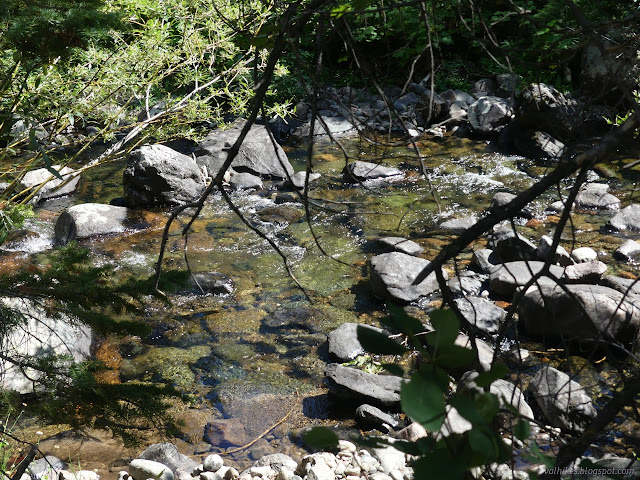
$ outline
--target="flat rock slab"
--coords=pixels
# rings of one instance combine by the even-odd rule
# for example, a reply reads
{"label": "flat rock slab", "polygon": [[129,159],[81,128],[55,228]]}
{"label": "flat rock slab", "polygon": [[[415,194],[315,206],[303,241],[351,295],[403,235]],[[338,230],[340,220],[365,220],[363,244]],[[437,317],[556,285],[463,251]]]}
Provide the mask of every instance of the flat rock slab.
{"label": "flat rock slab", "polygon": [[542,285],[538,288],[532,287],[527,291],[519,305],[518,311],[520,324],[528,334],[537,338],[586,340],[591,339],[619,340],[628,343],[633,343],[637,338],[640,325],[640,308],[633,302],[625,298],[624,294],[614,289],[598,285],[575,284],[562,287],[557,285]]}
{"label": "flat rock slab", "polygon": [[[500,295],[511,296],[517,288],[525,285],[537,274],[542,270],[545,262],[533,261],[517,261],[505,263],[495,268],[490,275],[490,284],[493,291]],[[549,272],[560,280],[564,272],[564,268],[551,264]],[[553,286],[557,283],[554,279],[547,277],[540,277],[537,282],[540,285],[549,285]]]}
{"label": "flat rock slab", "polygon": [[468,270],[462,272],[457,276],[450,279],[447,283],[452,292],[456,296],[482,296],[485,291],[488,295],[489,287],[489,275]]}
{"label": "flat rock slab", "polygon": [[362,324],[354,323],[345,323],[328,334],[328,347],[329,353],[332,357],[341,362],[346,362],[366,353],[358,338],[358,327],[365,328],[378,333],[385,333],[382,329]]}
{"label": "flat rock slab", "polygon": [[619,211],[614,217],[609,220],[608,226],[615,230],[625,230],[640,231],[640,205],[636,204],[632,204]]}
{"label": "flat rock slab", "polygon": [[443,222],[439,224],[438,228],[444,230],[448,230],[454,232],[461,232],[466,230],[477,223],[478,220],[476,216],[466,216],[468,217],[457,218],[448,220]]}
{"label": "flat rock slab", "polygon": [[23,177],[20,182],[21,189],[33,188],[43,184],[33,198],[35,202],[65,195],[71,193],[75,190],[80,179],[79,175],[72,177],[71,174],[74,170],[68,167],[63,167],[60,165],[53,165],[52,168],[56,170],[63,179],[58,178],[52,174],[50,170],[43,168],[29,171]]}
{"label": "flat rock slab", "polygon": [[[247,172],[256,175],[284,179],[293,175],[294,170],[281,146],[271,141],[265,125],[252,125],[247,134],[236,156],[231,163],[231,167],[238,172]],[[208,176],[215,177],[227,159],[229,148],[234,145],[246,122],[242,120],[238,120],[229,128],[225,130],[215,130],[209,133],[205,139],[200,143],[195,153],[197,164],[206,168]]]}
{"label": "flat rock slab", "polygon": [[465,297],[454,300],[465,319],[472,325],[489,334],[493,334],[497,333],[506,316],[506,312],[502,308],[498,307],[488,300],[484,298],[476,297]]}
{"label": "flat rock slab", "polygon": [[54,229],[54,241],[59,244],[65,244],[72,240],[85,238],[96,235],[107,234],[125,231],[127,219],[130,212],[129,208],[102,204],[89,203],[72,206],[68,208],[59,216]]}
{"label": "flat rock slab", "polygon": [[355,161],[350,163],[343,169],[343,173],[351,180],[361,181],[385,177],[402,175],[403,173],[400,169],[393,167],[385,166],[374,163],[359,161]]}
{"label": "flat rock slab", "polygon": [[589,396],[580,384],[570,379],[568,375],[552,367],[546,366],[541,368],[529,384],[529,388],[548,421],[552,425],[573,432],[582,432],[586,426],[596,415],[596,411]]}
{"label": "flat rock slab", "polygon": [[377,375],[364,372],[353,368],[347,367],[335,363],[327,365],[325,372],[326,376],[329,381],[329,390],[334,394],[340,397],[356,401],[389,407],[397,407],[400,402],[400,391],[403,378],[389,375]]}
{"label": "flat rock slab", "polygon": [[383,248],[404,253],[411,255],[417,255],[424,252],[424,248],[415,242],[401,237],[383,237],[376,240]]}
{"label": "flat rock slab", "polygon": [[[429,265],[430,261],[399,252],[391,252],[372,257],[370,261],[370,270],[371,286],[375,295],[381,298],[389,298],[402,302],[412,302],[423,296],[429,295],[439,289],[435,272],[430,273],[420,284],[413,285],[414,281],[422,270]],[[442,275],[447,279],[446,271]]]}
{"label": "flat rock slab", "polygon": [[124,195],[128,205],[132,207],[139,207],[177,205],[195,200],[205,189],[205,178],[201,170],[192,157],[182,154],[163,145],[145,145],[131,152],[123,175]]}

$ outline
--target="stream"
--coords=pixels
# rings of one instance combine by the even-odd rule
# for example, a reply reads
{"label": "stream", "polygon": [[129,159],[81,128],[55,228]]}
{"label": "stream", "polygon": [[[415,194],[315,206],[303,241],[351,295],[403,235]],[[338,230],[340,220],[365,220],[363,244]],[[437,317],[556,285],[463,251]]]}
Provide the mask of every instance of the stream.
{"label": "stream", "polygon": [[[323,371],[328,360],[326,334],[346,322],[376,324],[384,315],[384,304],[370,293],[366,260],[379,251],[373,240],[384,235],[411,238],[425,248],[424,258],[431,259],[453,236],[437,228],[442,221],[484,212],[497,191],[517,193],[530,186],[552,166],[494,152],[489,142],[449,136],[442,139],[420,141],[427,181],[412,150],[405,146],[388,147],[374,146],[355,138],[342,139],[351,160],[379,161],[406,171],[404,177],[347,184],[341,175],[346,159],[337,145],[321,140],[314,149],[314,171],[323,174],[310,191],[313,200],[311,225],[327,257],[317,246],[300,203],[282,202],[275,189],[233,193],[233,200],[253,223],[275,239],[289,259],[295,276],[316,300],[311,305],[288,276],[279,255],[252,231],[228,208],[220,194],[214,194],[189,233],[187,255],[193,272],[219,272],[234,280],[235,294],[204,297],[191,287],[181,287],[171,294],[171,305],[149,298],[142,320],[152,326],[154,332],[146,338],[128,337],[105,339],[97,353],[119,365],[116,381],[139,380],[170,383],[191,396],[192,405],[178,409],[175,414],[186,422],[184,433],[174,440],[183,453],[223,452],[253,440],[285,417],[283,422],[248,449],[230,455],[232,463],[242,466],[267,453],[303,454],[297,434],[304,426],[323,424],[336,428],[344,437],[358,433],[350,412],[342,411],[327,394]],[[75,194],[41,203],[24,228],[31,233],[4,245],[0,267],[3,273],[38,263],[51,247],[54,223],[64,207],[87,202],[107,203],[121,196],[124,160],[84,172]],[[146,278],[153,274],[167,212],[158,210],[143,213],[147,228],[79,242],[91,250],[95,264],[112,263],[120,277]],[[613,212],[573,214],[573,236],[569,230],[563,235],[565,249],[590,246],[609,267],[608,273],[635,279],[638,265],[613,260],[613,253],[624,239],[602,229]],[[636,159],[621,154],[608,164],[610,190],[625,206],[637,199],[636,187],[640,170],[620,168]],[[535,219],[518,221],[520,233],[537,244],[540,237],[551,233],[559,218],[544,209],[559,198],[557,192],[548,192],[530,206]],[[190,218],[183,215],[172,230],[164,263],[164,276],[186,269],[180,229]],[[593,393],[609,388],[608,363],[604,361],[586,369],[586,388]],[[614,437],[606,448],[621,454],[639,444],[638,424],[629,424],[627,438]],[[580,361],[580,357],[562,358],[562,352],[545,351],[538,343],[525,343],[544,362]],[[286,147],[286,152],[296,172],[305,168],[306,147]],[[459,270],[469,263],[473,249],[484,248],[487,239],[480,239],[457,258]],[[439,302],[433,297],[410,307],[416,313]]]}

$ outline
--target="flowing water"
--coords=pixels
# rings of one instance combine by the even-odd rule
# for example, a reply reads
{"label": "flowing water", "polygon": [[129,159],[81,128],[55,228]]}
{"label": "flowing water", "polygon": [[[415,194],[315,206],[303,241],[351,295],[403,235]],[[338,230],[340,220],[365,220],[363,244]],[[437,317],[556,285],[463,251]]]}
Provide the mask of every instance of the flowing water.
{"label": "flowing water", "polygon": [[[496,153],[488,143],[449,136],[442,140],[419,143],[428,180],[410,147],[375,147],[357,139],[342,140],[350,157],[399,167],[407,173],[402,177],[348,184],[340,174],[345,162],[341,149],[325,141],[317,144],[313,158],[314,170],[324,176],[312,187],[311,226],[326,256],[319,250],[300,203],[275,203],[276,190],[236,192],[232,198],[251,222],[276,241],[290,261],[294,275],[316,301],[311,305],[287,274],[280,256],[263,240],[249,230],[229,208],[219,194],[214,194],[189,233],[187,255],[193,272],[219,271],[235,282],[236,293],[226,296],[201,296],[191,287],[177,286],[168,305],[150,298],[142,319],[154,328],[149,338],[127,337],[110,339],[98,349],[103,358],[112,358],[120,368],[114,381],[140,380],[170,383],[192,396],[193,404],[177,414],[187,422],[181,450],[203,453],[211,448],[223,451],[251,441],[285,417],[285,421],[250,448],[232,455],[233,463],[244,465],[251,459],[270,452],[300,453],[294,433],[302,426],[322,423],[354,433],[350,412],[340,411],[327,395],[322,374],[327,358],[325,335],[344,322],[375,323],[382,315],[383,304],[369,293],[366,260],[377,251],[372,240],[380,236],[405,236],[426,248],[424,258],[432,258],[451,237],[436,228],[440,221],[485,212],[494,193],[501,191],[518,193],[531,185],[549,168],[524,158]],[[123,161],[85,172],[75,195],[43,203],[26,226],[26,233],[6,245],[1,268],[4,272],[38,261],[39,255],[52,248],[52,229],[58,214],[69,205],[87,202],[107,203],[122,195]],[[95,263],[113,263],[119,276],[145,278],[153,274],[167,211],[144,212],[147,228],[79,242],[91,249]],[[609,272],[635,277],[637,266],[612,261],[610,257],[622,240],[601,230],[611,214],[586,212],[573,215],[573,235],[566,234],[565,247],[590,245],[610,267]],[[551,233],[559,217],[543,213],[547,205],[559,199],[557,192],[549,192],[529,206],[537,218],[520,226],[520,233],[536,242],[541,235]],[[184,216],[177,222],[170,235],[164,269],[167,279],[172,271],[186,271],[184,244],[180,231],[190,217]],[[638,170],[630,169],[609,179],[612,191],[626,205],[634,199]],[[305,168],[306,148],[287,148],[287,153],[296,171]],[[615,172],[633,159],[620,156],[609,167]],[[214,447],[202,440],[203,427],[211,422],[217,426],[206,432]],[[457,259],[459,268],[469,262],[471,247]],[[480,248],[486,243],[481,238],[472,247]],[[601,364],[588,371],[604,371]],[[595,389],[606,385],[596,381]],[[542,352],[541,358],[555,355]]]}

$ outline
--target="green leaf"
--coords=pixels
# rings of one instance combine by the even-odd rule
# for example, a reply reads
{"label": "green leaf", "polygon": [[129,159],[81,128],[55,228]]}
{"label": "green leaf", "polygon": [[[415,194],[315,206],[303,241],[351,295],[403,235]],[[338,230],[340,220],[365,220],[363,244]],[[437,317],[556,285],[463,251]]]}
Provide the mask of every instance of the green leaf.
{"label": "green leaf", "polygon": [[462,462],[458,459],[452,458],[450,452],[445,448],[440,448],[421,458],[414,464],[414,478],[419,479],[435,479],[462,480],[466,478],[465,473],[466,469],[465,462]]}
{"label": "green leaf", "polygon": [[529,438],[531,429],[530,428],[530,424],[528,420],[520,419],[514,428],[513,433],[518,439],[523,440]]}
{"label": "green leaf", "polygon": [[449,398],[450,405],[454,407],[460,415],[470,422],[471,422],[474,427],[487,425],[487,423],[478,409],[473,399],[463,395],[457,394]]}
{"label": "green leaf", "polygon": [[437,348],[442,348],[448,345],[453,345],[453,344],[459,333],[459,320],[453,312],[449,310],[434,310],[430,315],[430,321],[437,334],[435,338],[433,336],[431,345]]}
{"label": "green leaf", "polygon": [[403,369],[399,366],[395,364],[384,363],[380,366],[385,370],[393,375],[402,377],[405,373]]}
{"label": "green leaf", "polygon": [[390,327],[394,328],[407,335],[415,335],[423,331],[424,331],[424,326],[419,320],[407,314],[403,308],[393,303],[387,303],[387,308],[390,314],[388,318],[382,320],[382,323]]}
{"label": "green leaf", "polygon": [[500,400],[496,395],[492,393],[487,392],[480,394],[476,395],[475,400],[475,404],[478,411],[483,417],[487,422],[491,422],[497,414],[500,409]]}
{"label": "green leaf", "polygon": [[496,439],[487,434],[487,432],[480,429],[473,429],[468,432],[469,444],[473,451],[480,454],[485,461],[489,462],[498,457],[500,450],[496,442]]}
{"label": "green leaf", "polygon": [[335,7],[331,11],[331,16],[333,17],[340,18],[346,13],[350,12],[352,9],[351,5],[347,4],[346,4]]}
{"label": "green leaf", "polygon": [[496,363],[491,367],[490,371],[481,373],[473,380],[478,386],[482,388],[487,387],[492,384],[495,380],[500,379],[505,377],[509,372],[508,368],[502,363]]}
{"label": "green leaf", "polygon": [[433,360],[435,363],[442,367],[457,368],[473,364],[477,358],[476,353],[474,350],[456,345],[448,345],[438,351]]}
{"label": "green leaf", "polygon": [[363,10],[371,4],[372,0],[353,0],[352,4],[354,10]]}
{"label": "green leaf", "polygon": [[313,449],[325,451],[330,450],[335,450],[337,447],[339,439],[333,431],[325,427],[314,427],[303,433],[303,441]]}
{"label": "green leaf", "polygon": [[445,412],[445,400],[444,395],[433,372],[425,371],[421,371],[414,374],[409,382],[403,384],[401,390],[401,405],[404,412],[413,420],[423,425],[429,431],[437,431],[441,426],[444,420]]}
{"label": "green leaf", "polygon": [[385,334],[358,324],[357,329],[357,334],[359,342],[367,352],[375,354],[380,354],[401,355],[407,352],[407,349],[396,341],[390,338]]}

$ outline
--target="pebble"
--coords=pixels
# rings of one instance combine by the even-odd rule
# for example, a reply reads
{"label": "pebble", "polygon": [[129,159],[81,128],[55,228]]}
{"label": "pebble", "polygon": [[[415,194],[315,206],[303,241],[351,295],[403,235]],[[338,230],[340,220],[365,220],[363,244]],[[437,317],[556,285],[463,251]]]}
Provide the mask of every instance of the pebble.
{"label": "pebble", "polygon": [[223,460],[220,456],[216,454],[208,455],[203,462],[203,469],[207,472],[217,472],[223,465]]}

